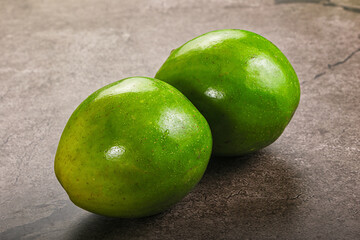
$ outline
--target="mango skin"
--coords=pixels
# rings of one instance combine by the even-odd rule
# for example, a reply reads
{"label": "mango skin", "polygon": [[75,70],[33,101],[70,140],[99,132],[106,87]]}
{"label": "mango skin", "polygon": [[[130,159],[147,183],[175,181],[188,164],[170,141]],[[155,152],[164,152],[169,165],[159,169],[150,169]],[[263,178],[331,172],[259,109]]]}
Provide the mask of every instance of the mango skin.
{"label": "mango skin", "polygon": [[173,51],[157,73],[155,77],[168,83],[180,90],[198,109],[207,120],[211,128],[214,142],[213,149],[214,155],[227,156],[243,155],[263,148],[274,142],[282,133],[290,121],[299,103],[300,97],[300,85],[295,71],[283,53],[271,42],[259,35],[245,30],[226,29],[206,33],[186,43]]}
{"label": "mango skin", "polygon": [[104,87],[95,92],[79,105],[68,121],[60,139],[55,159],[55,173],[57,178],[70,197],[71,201],[80,207],[91,212],[107,216],[127,218],[142,217],[160,213],[184,197],[200,180],[207,166],[211,154],[212,142],[211,132],[206,120],[183,94],[171,86],[159,80],[141,77],[134,77],[121,80]]}

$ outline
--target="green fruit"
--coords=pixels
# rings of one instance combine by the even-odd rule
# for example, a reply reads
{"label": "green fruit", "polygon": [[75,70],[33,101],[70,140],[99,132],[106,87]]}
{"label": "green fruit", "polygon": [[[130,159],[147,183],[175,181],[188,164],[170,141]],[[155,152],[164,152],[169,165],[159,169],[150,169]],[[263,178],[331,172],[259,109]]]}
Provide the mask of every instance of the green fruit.
{"label": "green fruit", "polygon": [[177,49],[173,50],[168,58],[157,73],[156,78],[164,81],[175,87],[188,97],[208,121],[212,132],[214,144],[212,152],[216,155],[231,156],[249,153],[262,148],[272,143],[280,136],[291,119],[298,105],[300,97],[300,88],[298,79],[294,70],[289,62],[281,51],[269,41],[257,34],[248,31],[228,29],[210,32],[200,36],[186,43]]}
{"label": "green fruit", "polygon": [[210,129],[205,119],[184,95],[168,84],[156,79],[140,77],[134,77],[121,80],[104,87],[90,95],[74,112],[70,118],[61,136],[55,159],[55,174],[72,201],[78,206],[89,211],[102,215],[129,218],[146,216],[158,213],[166,209],[184,197],[200,180],[206,168],[211,154],[212,142]]}

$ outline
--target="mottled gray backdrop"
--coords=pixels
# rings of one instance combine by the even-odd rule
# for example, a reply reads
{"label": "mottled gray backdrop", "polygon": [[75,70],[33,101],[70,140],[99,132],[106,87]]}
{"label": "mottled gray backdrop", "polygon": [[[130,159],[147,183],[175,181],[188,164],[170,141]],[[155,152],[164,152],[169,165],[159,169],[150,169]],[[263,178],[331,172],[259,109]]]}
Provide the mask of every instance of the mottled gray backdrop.
{"label": "mottled gray backdrop", "polygon": [[[267,0],[142,0],[121,1],[71,0],[52,1],[34,0],[0,0],[0,233],[0,239],[273,239],[360,239],[360,0],[311,1]],[[153,76],[172,49],[202,33],[222,28],[237,28],[253,31],[269,39],[283,51],[293,65],[300,79],[302,92],[300,105],[292,121],[278,141],[256,154],[236,159],[212,159],[204,178],[188,196],[172,208],[162,214],[142,219],[128,220],[110,219],[85,212],[72,204],[56,179],[53,170],[53,162],[59,138],[68,118],[79,103],[95,90],[109,83],[130,76]]]}

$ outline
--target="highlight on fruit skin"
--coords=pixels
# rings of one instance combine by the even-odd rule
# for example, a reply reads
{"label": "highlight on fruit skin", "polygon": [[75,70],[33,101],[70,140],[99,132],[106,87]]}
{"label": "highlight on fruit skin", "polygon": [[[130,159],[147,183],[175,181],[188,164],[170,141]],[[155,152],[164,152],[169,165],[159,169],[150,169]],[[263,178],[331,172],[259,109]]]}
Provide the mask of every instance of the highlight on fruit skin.
{"label": "highlight on fruit skin", "polygon": [[283,53],[273,44],[262,36],[249,31],[234,29],[226,29],[209,32],[193,39],[171,52],[168,58],[158,71],[155,77],[170,84],[178,89],[192,102],[208,121],[213,134],[213,154],[223,156],[235,156],[250,153],[270,145],[280,136],[290,121],[299,103],[300,97],[300,85],[295,71]]}
{"label": "highlight on fruit skin", "polygon": [[148,216],[162,212],[183,198],[200,180],[207,166],[211,154],[212,144],[212,139],[210,130],[206,120],[183,94],[168,84],[156,79],[141,77],[134,77],[121,80],[106,86],[91,94],[74,112],[68,121],[60,139],[55,159],[55,172],[57,178],[71,199],[77,206],[94,213],[114,217],[131,218]]}

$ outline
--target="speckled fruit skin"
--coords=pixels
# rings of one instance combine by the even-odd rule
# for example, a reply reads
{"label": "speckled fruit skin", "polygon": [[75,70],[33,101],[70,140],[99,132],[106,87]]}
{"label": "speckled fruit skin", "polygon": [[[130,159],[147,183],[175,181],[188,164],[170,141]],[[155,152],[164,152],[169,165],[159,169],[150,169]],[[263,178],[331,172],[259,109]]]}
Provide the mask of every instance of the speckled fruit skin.
{"label": "speckled fruit skin", "polygon": [[240,155],[252,152],[262,148],[272,143],[280,136],[291,119],[298,105],[300,98],[300,85],[295,72],[288,60],[280,50],[268,40],[254,33],[244,30],[229,29],[210,32],[200,36],[186,43],[177,49],[173,50],[168,58],[156,74],[156,78],[164,81],[174,86],[190,99],[207,120],[211,128],[214,142],[213,151],[214,155],[231,156]]}
{"label": "speckled fruit skin", "polygon": [[70,118],[61,136],[55,159],[55,174],[72,201],[78,206],[91,212],[108,216],[130,218],[149,216],[163,211],[184,197],[200,180],[207,166],[211,154],[212,142],[211,132],[206,120],[185,96],[168,84],[156,79],[140,77],[134,77],[121,80],[104,87],[95,92],[79,105]]}

